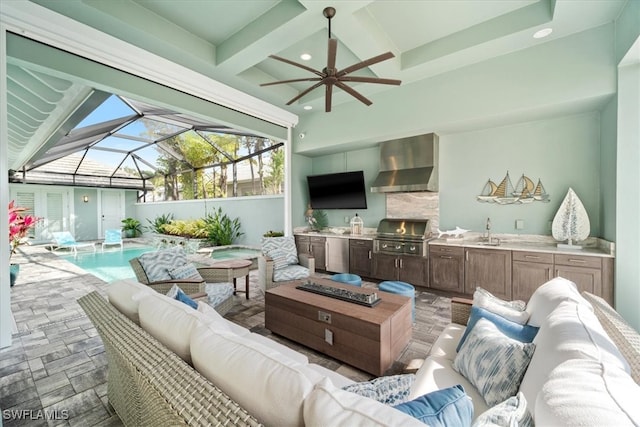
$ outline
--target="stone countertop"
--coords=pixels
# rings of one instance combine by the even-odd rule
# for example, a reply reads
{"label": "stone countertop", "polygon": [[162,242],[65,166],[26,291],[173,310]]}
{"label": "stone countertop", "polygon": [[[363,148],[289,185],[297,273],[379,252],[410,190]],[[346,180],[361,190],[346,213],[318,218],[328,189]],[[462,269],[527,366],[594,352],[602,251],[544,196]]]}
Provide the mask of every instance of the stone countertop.
{"label": "stone countertop", "polygon": [[588,238],[582,245],[582,249],[564,248],[557,247],[557,242],[550,236],[524,235],[496,235],[491,238],[498,239],[500,243],[496,246],[484,244],[485,238],[479,233],[466,233],[463,238],[438,238],[430,241],[429,244],[475,248],[502,250],[514,250],[534,252],[541,252],[557,254],[565,254],[589,256],[611,257],[615,257],[615,244],[598,238]]}
{"label": "stone countertop", "polygon": [[294,229],[294,235],[301,236],[332,237],[331,238],[357,239],[366,240],[373,240],[376,236],[376,229],[372,228],[372,229],[365,228],[364,233],[356,235],[351,235],[349,227],[343,228],[338,227],[316,232],[312,231],[306,227],[304,228],[298,228]]}

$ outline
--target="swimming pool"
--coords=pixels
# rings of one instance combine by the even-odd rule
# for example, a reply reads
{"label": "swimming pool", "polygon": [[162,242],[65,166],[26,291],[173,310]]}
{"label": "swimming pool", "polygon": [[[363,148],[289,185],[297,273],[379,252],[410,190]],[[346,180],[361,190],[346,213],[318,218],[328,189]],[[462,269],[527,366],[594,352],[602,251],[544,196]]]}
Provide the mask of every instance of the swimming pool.
{"label": "swimming pool", "polygon": [[62,258],[76,265],[104,281],[109,282],[115,280],[130,278],[135,278],[135,275],[129,264],[129,260],[147,252],[154,251],[154,247],[141,247],[121,250],[107,250],[104,252],[97,251],[96,253],[80,253],[76,256],[70,255],[63,255]]}
{"label": "swimming pool", "polygon": [[212,247],[211,258],[217,261],[225,261],[235,259],[246,259],[252,261],[251,269],[258,269],[257,260],[258,256],[261,254],[261,250],[255,247],[238,245],[231,245],[227,246]]}

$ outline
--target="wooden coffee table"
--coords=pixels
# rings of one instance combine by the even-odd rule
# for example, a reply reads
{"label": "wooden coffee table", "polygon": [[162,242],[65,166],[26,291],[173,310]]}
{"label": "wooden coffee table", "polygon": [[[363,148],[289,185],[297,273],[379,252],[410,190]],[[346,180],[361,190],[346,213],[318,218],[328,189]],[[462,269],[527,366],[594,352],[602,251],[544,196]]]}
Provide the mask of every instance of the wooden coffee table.
{"label": "wooden coffee table", "polygon": [[412,333],[411,302],[410,298],[366,288],[357,287],[319,278],[312,278],[313,282],[356,292],[367,293],[376,292],[382,301],[373,307],[369,307],[297,289],[302,280],[287,282],[265,292],[265,327],[275,333],[368,372],[378,376],[382,375],[400,355],[411,339]]}

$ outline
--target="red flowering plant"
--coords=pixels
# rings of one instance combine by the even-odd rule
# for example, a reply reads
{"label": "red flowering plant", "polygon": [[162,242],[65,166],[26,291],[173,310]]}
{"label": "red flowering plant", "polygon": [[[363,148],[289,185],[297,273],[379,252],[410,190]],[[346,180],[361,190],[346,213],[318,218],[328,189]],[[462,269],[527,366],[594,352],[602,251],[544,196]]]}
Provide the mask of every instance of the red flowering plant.
{"label": "red flowering plant", "polygon": [[27,208],[15,206],[14,201],[11,201],[8,206],[9,220],[9,233],[10,253],[10,257],[14,254],[18,246],[24,243],[30,229],[33,228],[40,219],[32,215],[24,215],[23,213],[28,210]]}

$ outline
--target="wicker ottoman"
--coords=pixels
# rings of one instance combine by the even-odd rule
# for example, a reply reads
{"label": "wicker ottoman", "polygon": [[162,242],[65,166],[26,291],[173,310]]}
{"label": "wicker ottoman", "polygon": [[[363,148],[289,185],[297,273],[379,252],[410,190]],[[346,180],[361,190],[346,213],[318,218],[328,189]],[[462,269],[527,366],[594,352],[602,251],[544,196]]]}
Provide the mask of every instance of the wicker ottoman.
{"label": "wicker ottoman", "polygon": [[412,301],[412,319],[415,323],[415,290],[414,286],[408,283],[400,281],[384,281],[379,284],[379,290],[387,292],[404,296],[410,297]]}

